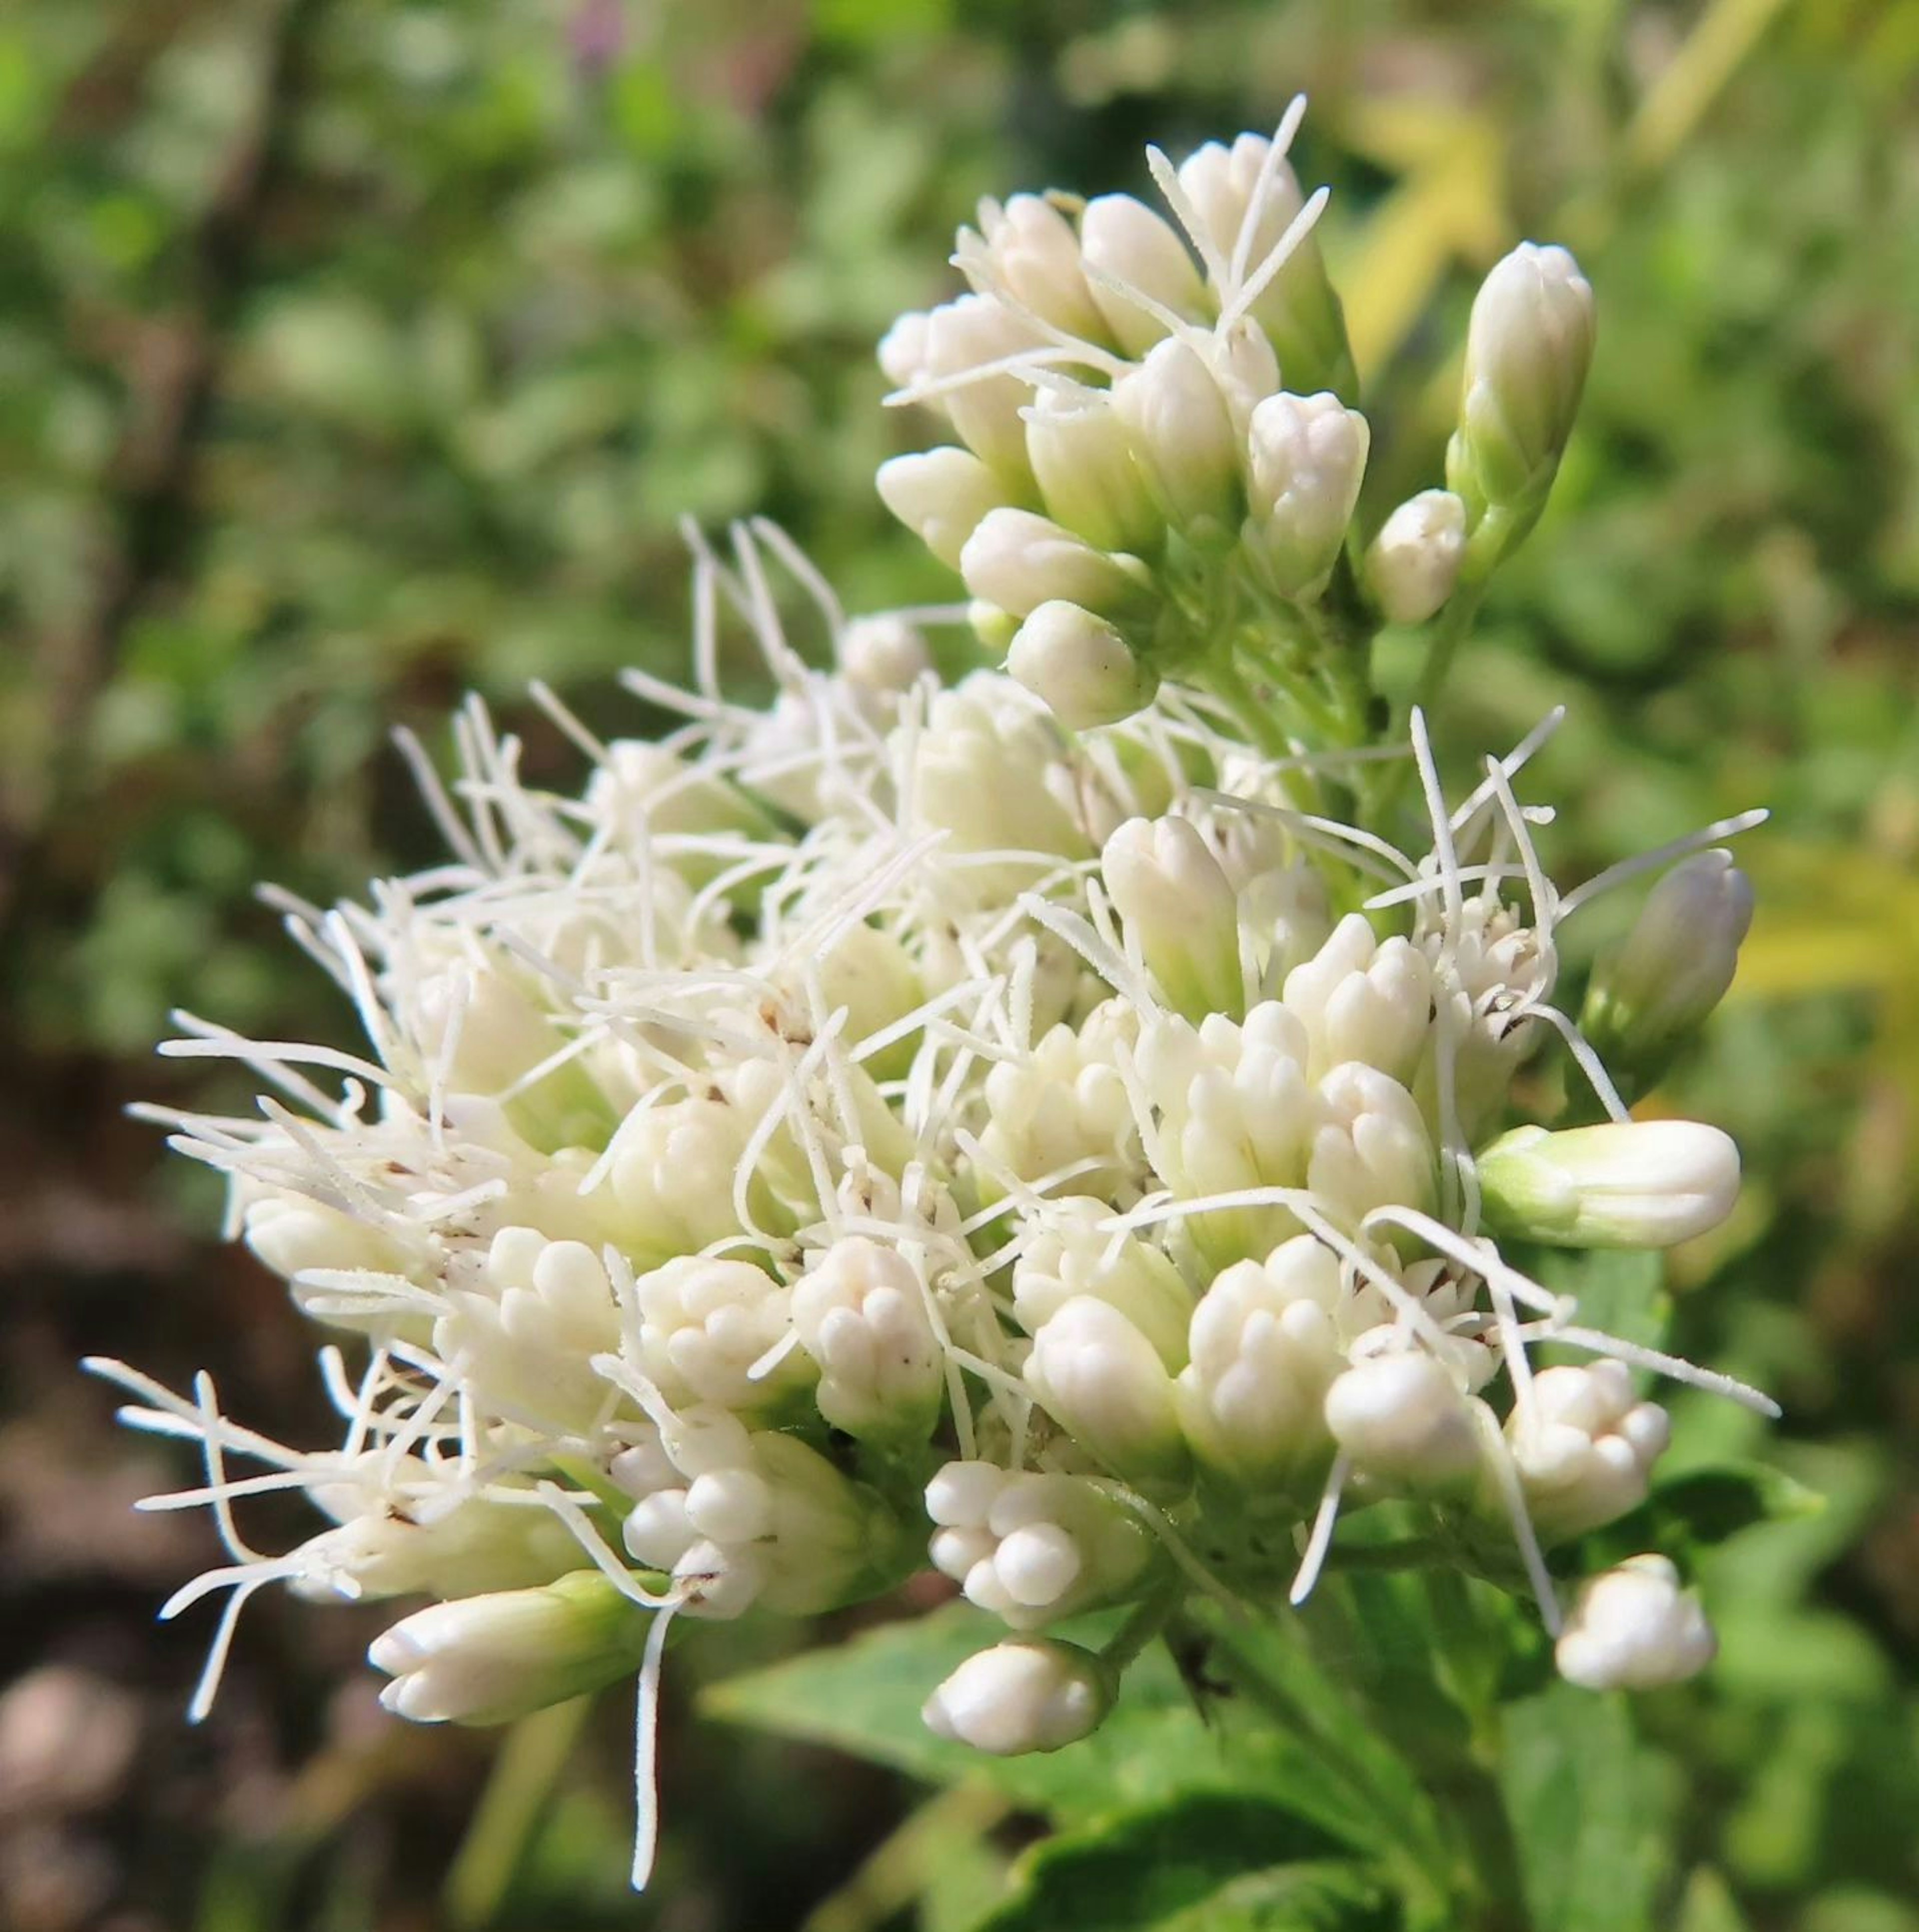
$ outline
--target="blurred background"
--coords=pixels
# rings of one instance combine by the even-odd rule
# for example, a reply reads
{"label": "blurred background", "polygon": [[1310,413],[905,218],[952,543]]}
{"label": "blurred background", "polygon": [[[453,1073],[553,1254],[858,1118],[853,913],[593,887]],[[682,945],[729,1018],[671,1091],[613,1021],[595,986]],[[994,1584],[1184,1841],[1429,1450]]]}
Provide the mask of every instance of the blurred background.
{"label": "blurred background", "polygon": [[1770,1447],[1719,1425],[1827,1496],[1823,1514],[1743,1537],[1708,1574],[1727,1654],[1683,1733],[1656,1739],[1683,1856],[1725,1874],[1687,1931],[1914,1932],[1919,1926],[1919,5],[1912,0],[13,0],[0,17],[0,1924],[24,1931],[656,1926],[676,1932],[903,1927],[914,1858],[961,1858],[983,1886],[1020,1842],[995,1803],[954,1793],[938,1836],[891,1837],[914,1795],[881,1772],[699,1718],[698,1687],[792,1639],[731,1631],[675,1654],[662,1773],[668,1838],[653,1896],[626,1896],[627,1714],[550,1714],[500,1738],[401,1726],[377,1711],[360,1615],[260,1599],[209,1722],[183,1724],[205,1629],[155,1630],[155,1604],[214,1552],[199,1521],[127,1510],[177,1472],[163,1449],[119,1433],[79,1354],[123,1354],[177,1383],[211,1361],[236,1415],[317,1443],[327,1431],[305,1333],[275,1282],[218,1238],[218,1189],[123,1113],[132,1100],[242,1101],[205,1072],[150,1058],[179,1005],[263,1036],[347,1037],[346,1016],[250,894],[260,878],[326,899],[434,848],[387,732],[408,723],[428,736],[470,687],[527,733],[531,772],[569,783],[575,760],[521,694],[539,676],[609,730],[643,724],[615,674],[680,666],[686,615],[677,520],[766,512],[799,538],[857,608],[949,594],[938,570],[877,506],[872,469],[918,431],[884,412],[870,346],[894,314],[948,292],[950,232],[984,190],[1144,189],[1141,148],[1271,127],[1296,88],[1312,95],[1299,171],[1336,191],[1323,233],[1368,384],[1382,502],[1436,481],[1467,304],[1483,268],[1522,236],[1569,243],[1598,289],[1602,326],[1587,409],[1546,524],[1500,583],[1448,699],[1445,737],[1461,755],[1513,741],[1555,701],[1572,712],[1533,791],[1565,806],[1549,849],[1565,877],[1755,802],[1776,814],[1742,850],[1762,905],[1734,996],[1670,1093],[1738,1133],[1752,1183],[1740,1216],[1679,1269],[1681,1344],[1778,1392],[1788,1417]]}

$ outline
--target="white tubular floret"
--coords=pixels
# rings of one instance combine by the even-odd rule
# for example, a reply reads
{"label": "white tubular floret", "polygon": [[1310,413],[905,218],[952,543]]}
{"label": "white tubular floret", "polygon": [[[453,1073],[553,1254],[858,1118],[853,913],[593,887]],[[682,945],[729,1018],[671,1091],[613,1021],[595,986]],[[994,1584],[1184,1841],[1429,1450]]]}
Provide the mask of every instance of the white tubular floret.
{"label": "white tubular floret", "polygon": [[1080,242],[1070,221],[1047,198],[1025,193],[1011,196],[1003,205],[988,197],[980,205],[980,233],[977,237],[963,230],[957,255],[963,268],[978,274],[983,292],[1002,291],[1046,322],[1068,334],[1097,343],[1104,338],[1105,326],[1081,268]]}
{"label": "white tubular floret", "polygon": [[1134,459],[1128,433],[1106,396],[1098,392],[1038,391],[1028,411],[1026,436],[1029,458],[1047,512],[1058,523],[1102,551],[1152,554],[1163,544],[1166,526],[1143,472]]}
{"label": "white tubular floret", "polygon": [[1168,1370],[1176,1371],[1185,1364],[1193,1298],[1178,1270],[1162,1251],[1133,1236],[1115,1237],[1105,1228],[1113,1211],[1107,1202],[1089,1197],[1070,1197],[1048,1202],[1014,1268],[1013,1286],[1015,1314],[1029,1334],[1036,1334],[1068,1301],[1086,1294],[1114,1306],[1149,1341]]}
{"label": "white tubular floret", "polygon": [[949,446],[895,457],[881,464],[875,479],[881,501],[942,562],[956,570],[966,542],[987,514],[1006,503],[1006,488],[986,464],[969,450]]}
{"label": "white tubular floret", "polygon": [[1433,1011],[1432,971],[1426,956],[1409,940],[1398,936],[1379,941],[1363,914],[1352,914],[1340,922],[1312,958],[1293,968],[1284,980],[1283,1003],[1305,1026],[1311,1045],[1309,1070],[1319,1077],[1344,1061],[1362,1062],[1403,1082],[1410,1078],[1425,1046]]}
{"label": "white tubular floret", "polygon": [[1420,623],[1434,614],[1450,597],[1458,577],[1465,550],[1467,514],[1462,500],[1449,490],[1433,489],[1421,492],[1398,506],[1387,518],[1367,552],[1365,577],[1383,615],[1392,623]]}
{"label": "white tubular floret", "polygon": [[746,1412],[776,1406],[811,1376],[812,1365],[797,1349],[757,1378],[752,1371],[792,1330],[791,1294],[780,1282],[749,1262],[689,1256],[676,1259],[638,1279],[635,1292],[641,1316],[638,1337],[641,1369],[675,1400],[688,1400]]}
{"label": "white tubular floret", "polygon": [[1188,1473],[1186,1448],[1176,1414],[1171,1377],[1150,1341],[1114,1306],[1092,1295],[1070,1298],[1041,1326],[1026,1365],[1026,1379],[1038,1400],[1095,1459],[1121,1476],[1140,1481],[1177,1482]]}
{"label": "white tubular floret", "polygon": [[1603,1360],[1586,1366],[1551,1366],[1534,1376],[1530,1401],[1515,1409],[1506,1427],[1533,1527],[1545,1540],[1564,1540],[1616,1520],[1646,1499],[1652,1467],[1671,1439],[1670,1419],[1657,1404],[1637,1400],[1629,1370],[1617,1361]]}
{"label": "white tubular floret", "polygon": [[1696,1594],[1681,1589],[1676,1567],[1662,1555],[1638,1556],[1584,1585],[1555,1650],[1560,1674],[1576,1685],[1595,1690],[1653,1689],[1683,1682],[1704,1670],[1716,1654],[1716,1642]]}
{"label": "white tubular floret", "polygon": [[1697,1028],[1718,1004],[1734,977],[1739,950],[1754,915],[1754,895],[1750,881],[1723,848],[1695,854],[1668,872],[1654,886],[1624,944],[1596,972],[1582,1016],[1582,1029],[1602,1055],[1642,1063],[1656,1060]]}
{"label": "white tubular floret", "polygon": [[1049,519],[1026,511],[1005,508],[993,510],[982,520],[963,548],[959,566],[969,592],[1016,617],[1024,618],[1050,601],[1064,600],[1119,622],[1151,610],[1152,587],[1143,570],[1098,550]]}
{"label": "white tubular floret", "polygon": [[1094,298],[1113,337],[1129,356],[1142,356],[1167,334],[1166,326],[1145,306],[1107,285],[1101,276],[1124,284],[1153,304],[1188,320],[1197,320],[1206,311],[1207,298],[1202,277],[1188,249],[1170,224],[1131,195],[1110,194],[1089,202],[1080,219],[1080,244]]}
{"label": "white tubular floret", "polygon": [[1112,1675],[1095,1654],[1075,1646],[1049,1639],[1008,1640],[968,1659],[937,1688],[923,1708],[923,1720],[935,1735],[999,1756],[1055,1750],[1085,1737],[1098,1726],[1110,1707],[1115,1690]]}
{"label": "white tubular floret", "polygon": [[1117,628],[1074,602],[1055,598],[1040,604],[1026,618],[1013,638],[1007,658],[1007,671],[1016,681],[1041,699],[1068,730],[1086,730],[1122,722],[1151,702],[1160,682],[1151,668],[1135,656]]}
{"label": "white tubular floret", "polygon": [[831,1424],[864,1440],[923,1441],[938,1415],[943,1386],[943,1358],[927,1310],[926,1288],[913,1264],[898,1250],[863,1237],[845,1237],[818,1256],[792,1291],[792,1316],[801,1344],[818,1364],[821,1373],[816,1394],[820,1412]]}
{"label": "white tubular floret", "polygon": [[1444,1493],[1468,1488],[1479,1473],[1485,1450],[1482,1407],[1467,1395],[1449,1367],[1428,1354],[1409,1349],[1377,1355],[1359,1363],[1338,1377],[1326,1393],[1324,1413],[1331,1433],[1359,1471],[1390,1489],[1420,1494]]}
{"label": "white tubular floret", "polygon": [[1740,1169],[1737,1148],[1722,1130],[1702,1124],[1679,1120],[1625,1121],[1554,1132],[1536,1126],[1521,1126],[1497,1139],[1476,1157],[1487,1217],[1497,1232],[1569,1246],[1665,1247],[1709,1231],[1726,1219],[1738,1198]]}
{"label": "white tubular floret", "polygon": [[1361,1062],[1348,1062],[1334,1067],[1317,1085],[1323,1118],[1314,1136],[1307,1171],[1307,1184],[1326,1216],[1350,1231],[1375,1208],[1394,1205],[1422,1210],[1432,1201],[1436,1172],[1434,1154],[1419,1107],[1407,1089],[1389,1076]]}
{"label": "white tubular floret", "polygon": [[1331,1250],[1309,1235],[1281,1244],[1262,1262],[1242,1261],[1216,1276],[1193,1312],[1190,1331],[1191,1363],[1177,1379],[1179,1414],[1196,1454],[1207,1469],[1258,1496],[1280,1492],[1297,1508],[1300,1498],[1317,1490],[1333,1450],[1324,1414],[1327,1390],[1347,1365],[1333,1318],[1342,1295],[1338,1262]]}
{"label": "white tubular floret", "polygon": [[1318,596],[1340,554],[1363,478],[1371,435],[1365,418],[1329,392],[1304,397],[1286,393],[1269,396],[1252,410],[1248,430],[1249,472],[1247,542],[1269,584],[1283,596],[1304,599]]}
{"label": "white tubular floret", "polygon": [[399,1621],[374,1640],[368,1660],[392,1678],[380,1694],[387,1709],[418,1723],[501,1724],[592,1690],[638,1667],[649,1624],[632,1602],[597,1570],[582,1570],[542,1588],[499,1592],[436,1604]]}
{"label": "white tubular floret", "polygon": [[1170,338],[1153,346],[1139,367],[1119,379],[1112,390],[1112,408],[1130,434],[1132,446],[1165,517],[1195,542],[1220,544],[1237,527],[1241,500],[1239,441],[1225,397],[1195,349],[1183,340]]}
{"label": "white tubular floret", "polygon": [[1244,1009],[1236,895],[1198,829],[1188,818],[1170,816],[1157,820],[1132,819],[1121,825],[1108,839],[1101,853],[1101,872],[1111,899],[1169,1004],[1197,1021],[1215,1011],[1239,1016]]}
{"label": "white tubular floret", "polygon": [[1032,350],[1043,340],[1033,326],[992,298],[974,294],[942,304],[929,314],[923,333],[922,375],[935,380],[967,377],[941,390],[936,400],[963,441],[1007,483],[1008,494],[1024,497],[1032,489],[1021,413],[1029,392],[1018,376],[1003,372],[972,378],[969,373]]}

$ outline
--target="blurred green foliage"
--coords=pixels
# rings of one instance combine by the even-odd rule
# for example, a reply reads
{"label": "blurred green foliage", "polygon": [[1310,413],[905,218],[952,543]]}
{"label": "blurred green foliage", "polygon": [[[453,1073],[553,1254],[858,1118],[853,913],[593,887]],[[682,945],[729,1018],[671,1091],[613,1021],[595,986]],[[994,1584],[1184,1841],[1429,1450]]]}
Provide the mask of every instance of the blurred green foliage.
{"label": "blurred green foliage", "polygon": [[[1511,742],[1557,702],[1572,715],[1539,773],[1572,874],[1756,800],[1777,816],[1745,849],[1763,904],[1737,994],[1677,1092],[1739,1133],[1752,1183],[1740,1216],[1679,1269],[1681,1343],[1779,1391],[1789,1420],[1769,1450],[1737,1412],[1683,1402],[1675,1468],[1763,1454],[1828,1499],[1824,1513],[1748,1532],[1708,1569],[1725,1654],[1705,1690],[1646,1707],[1675,1864],[1659,1881],[1682,1932],[1916,1932],[1919,1630],[1919,5],[1912,0],[16,0],[0,28],[0,982],[9,1058],[7,1202],[80,1188],[74,1213],[117,1214],[152,1193],[152,1149],[94,1167],[106,1114],[161,1076],[137,1064],[179,1004],[262,1034],[343,1024],[248,896],[256,877],[330,897],[431,845],[386,734],[437,722],[470,686],[525,724],[531,769],[566,773],[571,755],[517,695],[536,676],[590,710],[626,663],[677,668],[684,631],[677,518],[772,514],[860,608],[950,592],[872,499],[872,469],[912,435],[884,413],[870,346],[894,314],[944,293],[949,233],[979,193],[1059,181],[1089,192],[1143,184],[1140,150],[1272,124],[1296,88],[1313,95],[1302,171],[1335,188],[1326,236],[1369,388],[1397,433],[1374,452],[1377,508],[1437,479],[1462,319],[1479,272],[1520,235],[1570,243],[1599,292],[1602,328],[1587,408],[1545,525],[1499,585],[1447,700],[1446,741],[1461,751]],[[848,1876],[900,1801],[882,1785],[824,1801],[779,1747],[680,1730],[668,1760],[669,1851],[654,1900],[626,1899],[617,1743],[515,1736],[450,1892],[458,1923],[775,1926],[817,1911],[818,1931],[971,1924],[999,1887],[1006,1808],[1054,1808],[1018,1784],[949,1791]],[[364,1807],[397,1802],[419,1760],[339,1753],[310,1762],[277,1823],[232,1826],[151,1922],[227,1928],[416,1924],[440,1876],[402,1852],[338,1856]],[[86,1340],[113,1346],[171,1297],[210,1310],[203,1262],[172,1252],[113,1264]],[[8,1247],[50,1305],[81,1259]],[[1028,1925],[1074,1852],[1025,1880]],[[9,1357],[9,1402],[49,1400]]]}

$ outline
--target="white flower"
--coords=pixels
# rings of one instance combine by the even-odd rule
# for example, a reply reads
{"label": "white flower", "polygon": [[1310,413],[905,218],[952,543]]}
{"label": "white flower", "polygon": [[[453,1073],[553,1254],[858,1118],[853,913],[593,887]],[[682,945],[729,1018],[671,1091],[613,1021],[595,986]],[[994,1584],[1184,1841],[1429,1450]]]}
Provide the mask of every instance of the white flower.
{"label": "white flower", "polygon": [[1011,644],[1006,662],[1009,675],[1044,701],[1068,730],[1084,730],[1122,722],[1150,702],[1159,684],[1156,674],[1135,655],[1118,628],[1071,602],[1053,598],[1038,606],[1023,622]]}
{"label": "white flower", "polygon": [[1425,1048],[1432,1014],[1431,974],[1428,960],[1410,941],[1398,936],[1379,941],[1364,915],[1353,913],[1341,921],[1311,958],[1294,968],[1284,980],[1282,998],[1286,1007],[1305,1024],[1311,1044],[1309,1070],[1318,1077],[1344,1061],[1361,1061],[1401,1082],[1409,1081]]}
{"label": "white flower", "polygon": [[1366,578],[1387,620],[1400,624],[1420,623],[1435,614],[1451,595],[1464,557],[1467,511],[1461,499],[1449,490],[1423,490],[1400,505],[1388,516],[1366,554]]}
{"label": "white flower", "polygon": [[1185,1364],[1193,1297],[1174,1264],[1160,1249],[1136,1237],[1112,1234],[1106,1226],[1113,1210],[1104,1202],[1087,1196],[1071,1196],[1047,1202],[1014,1267],[1013,1288],[1015,1314],[1029,1334],[1035,1334],[1068,1301],[1077,1296],[1091,1296],[1113,1305],[1146,1338],[1168,1370],[1176,1371]]}
{"label": "white flower", "polygon": [[863,1438],[924,1441],[937,1416],[944,1385],[944,1360],[927,1312],[928,1292],[914,1267],[902,1253],[863,1237],[848,1235],[816,1256],[792,1291],[792,1317],[801,1343],[821,1366],[817,1398],[821,1414],[833,1425]]}
{"label": "white flower", "polygon": [[1560,1675],[1581,1687],[1596,1690],[1652,1689],[1682,1682],[1706,1668],[1716,1653],[1716,1642],[1696,1596],[1680,1590],[1676,1568],[1663,1556],[1638,1556],[1584,1584],[1555,1649]]}
{"label": "white flower", "polygon": [[1089,201],[1080,219],[1080,244],[1093,297],[1115,339],[1129,356],[1141,356],[1167,333],[1165,325],[1146,306],[1129,299],[1102,277],[1121,284],[1177,316],[1197,320],[1204,311],[1208,299],[1200,272],[1177,232],[1164,218],[1131,196],[1111,194]]}
{"label": "white flower", "polygon": [[1008,1640],[967,1660],[937,1688],[923,1709],[923,1720],[935,1734],[998,1756],[1056,1750],[1088,1735],[1101,1723],[1110,1706],[1114,1692],[1110,1676],[1092,1652],[1050,1639]]}
{"label": "white flower", "polygon": [[1170,1005],[1197,1019],[1213,1011],[1237,1016],[1244,1007],[1236,896],[1199,830],[1186,818],[1169,816],[1156,820],[1131,819],[1113,833],[1101,850],[1101,872],[1114,904]]}
{"label": "white flower", "polygon": [[1071,224],[1050,200],[1041,196],[1019,194],[1002,204],[988,197],[979,205],[980,234],[962,230],[957,254],[960,262],[984,291],[1003,292],[1035,314],[1067,334],[1096,341],[1105,334],[1101,310],[1095,304],[1080,266],[1080,243]]}
{"label": "white flower", "polygon": [[1466,1489],[1478,1473],[1485,1454],[1483,1412],[1461,1387],[1452,1370],[1431,1354],[1407,1349],[1374,1355],[1347,1370],[1327,1389],[1324,1413],[1331,1433],[1362,1472],[1393,1488],[1424,1494]]}
{"label": "white flower", "polygon": [[1128,430],[1105,395],[1094,391],[1042,389],[1036,394],[1028,412],[1026,438],[1029,458],[1047,512],[1056,521],[1101,550],[1150,555],[1163,546],[1167,529],[1143,473],[1134,458]]}
{"label": "white flower", "polygon": [[1248,544],[1268,581],[1283,597],[1307,598],[1318,596],[1340,554],[1363,477],[1371,436],[1365,418],[1329,392],[1305,396],[1283,393],[1268,397],[1252,411],[1249,424]]}
{"label": "white flower", "polygon": [[1041,605],[1055,599],[1081,606],[1119,622],[1149,609],[1152,592],[1145,578],[1044,517],[1025,511],[1004,507],[990,512],[966,541],[959,565],[968,590],[974,595],[1019,618],[1029,616]]}
{"label": "white flower", "polygon": [[943,562],[957,569],[966,542],[987,514],[1006,502],[1005,487],[981,460],[967,449],[944,447],[892,458],[880,466],[875,479],[878,493],[884,505]]}
{"label": "white flower", "polygon": [[1018,376],[1005,373],[975,377],[969,373],[1032,349],[1043,340],[1035,327],[992,298],[977,294],[960,297],[932,310],[926,319],[920,348],[923,360],[917,380],[964,379],[941,390],[935,400],[964,442],[1005,482],[1009,494],[1025,496],[1032,487],[1021,412],[1028,392]]}
{"label": "white flower", "polygon": [[1533,1526],[1544,1538],[1563,1540],[1612,1521],[1645,1500],[1652,1466],[1671,1438],[1670,1420],[1659,1405],[1637,1400],[1629,1370],[1617,1361],[1602,1360],[1583,1366],[1549,1366],[1533,1377],[1530,1400],[1517,1406],[1506,1426]]}
{"label": "white flower", "polygon": [[1350,1061],[1332,1069],[1317,1087],[1323,1118],[1311,1139],[1305,1182],[1321,1212],[1341,1228],[1355,1230],[1374,1208],[1392,1206],[1423,1210],[1432,1202],[1435,1159],[1422,1117],[1411,1094],[1392,1076],[1362,1062]]}
{"label": "white flower", "polygon": [[485,1594],[434,1605],[401,1620],[374,1640],[368,1660],[392,1679],[381,1690],[380,1701],[389,1710],[419,1723],[500,1724],[591,1690],[638,1666],[648,1624],[632,1602],[597,1571],[584,1570],[542,1588]]}
{"label": "white flower", "polygon": [[1125,427],[1166,518],[1197,542],[1216,542],[1236,527],[1241,502],[1239,438],[1218,385],[1194,349],[1184,340],[1170,338],[1155,344],[1137,368],[1119,378],[1111,392],[1111,407]]}
{"label": "white flower", "polygon": [[634,1288],[641,1317],[638,1334],[641,1366],[672,1399],[709,1402],[723,1408],[750,1410],[776,1406],[811,1375],[805,1355],[790,1352],[756,1375],[762,1364],[793,1331],[791,1296],[789,1289],[760,1268],[744,1262],[691,1256],[679,1258],[638,1278]]}
{"label": "white flower", "polygon": [[1614,1122],[1553,1132],[1534,1125],[1515,1129],[1483,1150],[1476,1159],[1488,1217],[1502,1230],[1551,1244],[1579,1246],[1664,1247],[1717,1227],[1731,1211],[1739,1192],[1740,1162],[1737,1147],[1721,1130],[1683,1120]]}
{"label": "white flower", "polygon": [[1025,1372],[1036,1397],[1092,1456],[1117,1474],[1140,1481],[1178,1481],[1186,1473],[1187,1454],[1176,1413],[1171,1377],[1149,1340],[1112,1304],[1090,1294],[1069,1298],[1041,1324],[1036,1334]]}

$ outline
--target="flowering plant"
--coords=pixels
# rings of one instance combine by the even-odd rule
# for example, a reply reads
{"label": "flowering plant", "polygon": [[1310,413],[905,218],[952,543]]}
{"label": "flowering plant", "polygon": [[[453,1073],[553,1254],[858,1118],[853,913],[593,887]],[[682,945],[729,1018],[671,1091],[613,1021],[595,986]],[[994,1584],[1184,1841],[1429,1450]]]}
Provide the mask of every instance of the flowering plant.
{"label": "flowering plant", "polygon": [[[1059,1863],[1194,1841],[1198,1904],[1253,1873],[1293,1914],[1235,1922],[1507,1925],[1537,1895],[1498,1790],[1500,1712],[1556,1671],[1579,1694],[1674,1685],[1710,1662],[1714,1639],[1680,1566],[1770,1502],[1736,1472],[1661,1480],[1664,1380],[1770,1411],[1764,1395],[1659,1346],[1656,1269],[1631,1259],[1713,1228],[1735,1204],[1738,1156],[1716,1127],[1629,1112],[1725,991],[1752,905],[1720,823],[1562,892],[1538,849],[1552,814],[1520,794],[1555,716],[1449,796],[1424,713],[1491,578],[1539,518],[1572,424],[1593,340],[1593,293],[1564,250],[1524,244],[1495,268],[1475,303],[1445,481],[1380,517],[1360,506],[1371,430],[1288,148],[1299,106],[1276,133],[1151,162],[1169,214],[1123,195],[988,201],[954,254],[972,292],[895,326],[879,351],[900,402],[929,410],[956,440],[881,468],[881,497],[963,579],[971,605],[851,617],[777,529],[743,526],[723,554],[695,539],[693,686],[629,681],[675,722],[658,740],[607,740],[536,689],[592,768],[577,799],[536,789],[477,703],[461,714],[452,785],[407,744],[450,857],[331,911],[281,897],[289,930],[357,1006],[368,1054],[248,1040],[196,1020],[167,1052],[239,1060],[268,1087],[257,1119],[173,1115],[176,1145],[231,1176],[233,1225],[332,1340],[320,1364],[345,1426],[337,1448],[296,1449],[114,1362],[131,1424],[197,1443],[206,1480],[149,1504],[211,1508],[233,1560],[181,1590],[163,1614],[227,1593],[195,1711],[208,1706],[244,1603],[272,1581],[314,1598],[417,1599],[371,1646],[390,1708],[413,1720],[497,1723],[638,1676],[641,1882],[652,1863],[651,1722],[668,1633],[700,1620],[818,1614],[883,1594],[929,1564],[963,1594],[964,1656],[914,1687],[935,1737],[996,1757],[1065,1750],[1178,1684],[1218,1720],[1200,1774]],[[1569,1000],[1560,935],[1599,892],[1663,869],[1629,937]],[[293,1489],[328,1525],[281,1554],[246,1540],[236,1504]],[[1374,686],[1370,643],[1385,626],[1421,627],[1419,687],[1389,707]],[[730,700],[718,673],[726,627],[750,634],[774,688],[765,706]],[[1047,1923],[1047,1862],[992,1924]],[[784,614],[797,593],[831,658],[809,662]]]}

